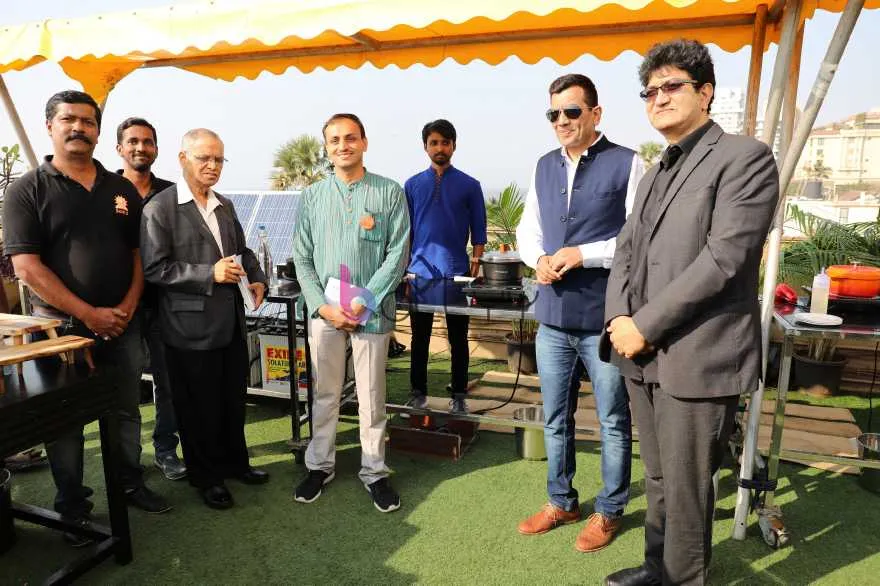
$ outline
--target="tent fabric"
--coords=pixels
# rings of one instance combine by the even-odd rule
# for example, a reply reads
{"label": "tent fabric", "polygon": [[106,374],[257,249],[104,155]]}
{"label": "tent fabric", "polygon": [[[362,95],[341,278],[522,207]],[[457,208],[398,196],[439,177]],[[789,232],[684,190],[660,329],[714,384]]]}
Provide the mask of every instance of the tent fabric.
{"label": "tent fabric", "polygon": [[[587,53],[608,61],[627,49],[643,53],[653,44],[674,34],[711,43],[729,52],[751,44],[754,15],[760,0],[480,0],[447,0],[441,4],[408,0],[253,0],[217,0],[72,19],[57,19],[0,28],[0,73],[22,69],[43,61],[55,61],[97,99],[102,99],[118,81],[139,67],[175,66],[217,79],[232,80],[240,76],[252,79],[264,71],[278,74],[293,66],[306,73],[320,67],[330,71],[339,67],[357,68],[368,63],[380,68],[392,65],[404,68],[417,64],[434,66],[449,58],[463,64],[479,59],[494,65],[514,55],[528,64],[549,57],[564,65]],[[810,18],[817,8],[841,12],[846,0],[804,0],[804,18]],[[766,45],[779,39],[779,20],[768,25]],[[867,0],[866,7],[880,7],[880,0]]]}

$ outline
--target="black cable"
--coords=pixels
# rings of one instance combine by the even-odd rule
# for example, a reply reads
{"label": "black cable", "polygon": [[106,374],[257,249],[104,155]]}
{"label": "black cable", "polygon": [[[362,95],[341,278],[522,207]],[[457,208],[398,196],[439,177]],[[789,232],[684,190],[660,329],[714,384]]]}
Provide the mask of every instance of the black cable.
{"label": "black cable", "polygon": [[517,364],[516,374],[512,390],[510,396],[503,402],[497,406],[475,411],[474,413],[478,415],[482,415],[501,408],[509,404],[513,399],[517,390],[518,385],[521,372],[522,357],[524,352],[523,347],[524,338],[523,325],[525,318],[525,309],[526,305],[524,301],[521,305],[521,313],[519,327],[519,343],[520,347]]}
{"label": "black cable", "polygon": [[880,342],[875,344],[874,360],[873,371],[868,393],[869,408],[868,421],[868,432],[871,433],[872,429],[873,408],[872,401],[873,391],[877,376],[878,368],[877,370],[878,362],[878,350],[880,350]]}

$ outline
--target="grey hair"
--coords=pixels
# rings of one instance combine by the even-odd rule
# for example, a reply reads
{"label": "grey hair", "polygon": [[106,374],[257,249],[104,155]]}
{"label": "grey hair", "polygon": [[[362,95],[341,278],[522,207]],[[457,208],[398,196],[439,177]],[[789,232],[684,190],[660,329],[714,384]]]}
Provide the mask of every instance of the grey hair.
{"label": "grey hair", "polygon": [[190,152],[191,149],[196,141],[202,138],[213,138],[222,143],[222,141],[217,133],[209,129],[203,128],[195,128],[185,133],[182,139],[181,146],[181,150],[185,152]]}

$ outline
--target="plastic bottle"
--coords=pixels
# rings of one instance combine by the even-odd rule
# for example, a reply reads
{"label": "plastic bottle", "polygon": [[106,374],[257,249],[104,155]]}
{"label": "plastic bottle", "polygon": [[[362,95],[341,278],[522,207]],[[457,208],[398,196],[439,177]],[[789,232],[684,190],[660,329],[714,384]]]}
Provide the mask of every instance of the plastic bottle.
{"label": "plastic bottle", "polygon": [[268,236],[265,226],[261,225],[258,228],[258,239],[257,258],[260,265],[270,282],[270,286],[277,285],[277,276],[275,270],[271,249],[269,245]]}
{"label": "plastic bottle", "polygon": [[830,277],[826,274],[824,266],[820,273],[815,276],[813,280],[812,286],[810,308],[811,313],[827,314],[828,302],[830,287]]}

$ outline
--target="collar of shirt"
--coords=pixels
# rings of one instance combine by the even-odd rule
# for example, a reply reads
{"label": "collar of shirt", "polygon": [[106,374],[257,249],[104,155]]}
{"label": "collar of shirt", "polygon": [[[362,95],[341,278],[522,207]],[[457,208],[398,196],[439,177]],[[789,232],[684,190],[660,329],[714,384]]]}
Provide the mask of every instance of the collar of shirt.
{"label": "collar of shirt", "polygon": [[[150,176],[150,180],[151,184],[150,191],[144,198],[144,203],[153,195],[159,191],[156,185],[157,181],[157,178],[151,171]],[[124,176],[124,169],[117,169],[116,173],[121,176]]]}
{"label": "collar of shirt", "polygon": [[[182,175],[177,182],[177,202],[179,206],[190,201],[195,201],[195,198],[184,177]],[[208,191],[205,213],[209,214],[214,211],[215,208],[222,205],[222,204],[210,188]],[[201,209],[197,201],[196,203],[197,207]]]}
{"label": "collar of shirt", "polygon": [[570,207],[571,197],[573,189],[573,185],[578,165],[581,159],[587,156],[590,148],[592,148],[603,137],[603,133],[597,132],[596,138],[582,154],[576,159],[571,159],[568,154],[565,147],[561,147],[561,155],[566,167],[567,183],[567,199]]}
{"label": "collar of shirt", "polygon": [[[705,123],[678,142],[679,143],[669,145],[663,154],[661,160],[665,158],[668,165],[664,164],[664,168],[668,168],[675,165],[678,158],[686,158],[710,128],[713,126],[714,122],[710,119]],[[677,155],[672,153],[677,151]]]}
{"label": "collar of shirt", "polygon": [[[68,177],[53,165],[54,155],[48,155],[44,157],[44,161],[40,166],[41,169],[47,173],[54,176]],[[96,168],[95,186],[97,186],[103,177],[107,172],[101,163],[95,159],[92,160]]]}

